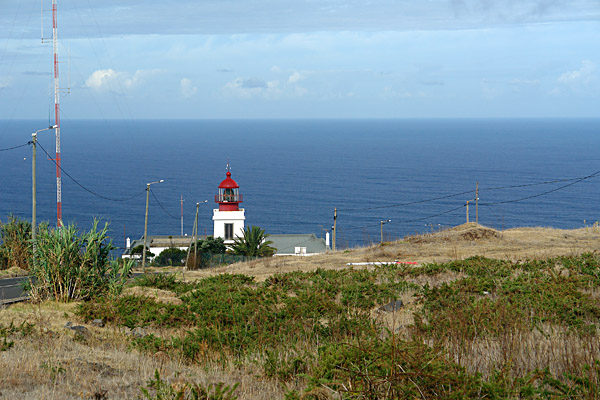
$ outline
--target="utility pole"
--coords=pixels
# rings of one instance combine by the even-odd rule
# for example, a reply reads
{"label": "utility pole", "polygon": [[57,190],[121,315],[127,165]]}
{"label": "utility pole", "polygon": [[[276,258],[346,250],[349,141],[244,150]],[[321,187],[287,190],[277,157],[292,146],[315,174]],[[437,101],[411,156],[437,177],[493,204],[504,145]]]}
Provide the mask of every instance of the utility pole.
{"label": "utility pole", "polygon": [[380,235],[381,233],[380,240],[380,244],[383,244],[383,225],[388,222],[391,222],[391,219],[387,219],[389,220],[384,220],[380,221]]}
{"label": "utility pole", "polygon": [[199,207],[200,203],[196,203],[195,225],[196,227],[194,234],[194,259],[195,267],[197,264],[197,259],[196,261],[197,255],[197,245],[198,225],[198,221]]}
{"label": "utility pole", "polygon": [[32,134],[32,231],[33,253],[33,261],[35,265],[36,251],[36,233],[37,223],[36,219],[37,209],[36,210],[37,202],[37,194],[36,171],[37,147],[37,134],[43,131],[57,128],[57,124],[43,129],[38,130]]}
{"label": "utility pole", "polygon": [[334,223],[332,231],[332,250],[335,251],[336,249],[336,236],[337,228],[336,230],[337,212],[337,208],[334,208]]}
{"label": "utility pole", "polygon": [[145,273],[146,252],[147,242],[147,229],[148,219],[149,199],[150,187],[152,184],[165,182],[162,179],[161,180],[149,183],[147,183],[147,187],[146,190],[147,194],[146,199],[145,219],[144,240],[143,253],[142,262],[142,273]]}
{"label": "utility pole", "polygon": [[[36,228],[36,163],[37,151],[36,147],[37,141],[37,132],[32,134],[32,237],[34,249],[35,250]],[[35,256],[35,251],[34,252],[34,258]]]}
{"label": "utility pole", "polygon": [[32,134],[32,233],[33,259],[33,263],[35,266],[36,256],[36,162],[37,152],[36,148],[37,140],[37,132]]}
{"label": "utility pole", "polygon": [[478,202],[479,198],[478,191],[478,182],[476,182],[476,192],[475,196],[476,206],[476,222],[478,225]]}
{"label": "utility pole", "polygon": [[181,236],[185,235],[184,234],[183,231],[184,231],[183,208],[183,199],[181,194]]}
{"label": "utility pole", "polygon": [[466,222],[469,223],[469,204],[470,200],[467,200],[466,203]]}
{"label": "utility pole", "polygon": [[196,203],[196,212],[192,233],[192,240],[188,249],[188,251],[186,261],[186,268],[189,269],[189,258],[191,250],[193,244],[195,249],[194,254],[194,269],[197,264],[196,261],[196,253],[197,243],[196,236],[197,238],[198,221],[198,217],[199,207],[200,203]]}

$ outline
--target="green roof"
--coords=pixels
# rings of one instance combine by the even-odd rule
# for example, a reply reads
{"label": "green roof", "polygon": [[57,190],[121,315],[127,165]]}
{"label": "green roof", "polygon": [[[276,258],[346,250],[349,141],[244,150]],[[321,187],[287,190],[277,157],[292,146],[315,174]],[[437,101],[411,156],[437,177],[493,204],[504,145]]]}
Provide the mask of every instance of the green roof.
{"label": "green roof", "polygon": [[317,238],[315,234],[272,234],[268,236],[267,240],[273,242],[270,246],[277,249],[276,254],[296,254],[296,247],[302,247],[306,248],[305,254],[323,253],[326,252],[328,248],[325,244],[325,239]]}

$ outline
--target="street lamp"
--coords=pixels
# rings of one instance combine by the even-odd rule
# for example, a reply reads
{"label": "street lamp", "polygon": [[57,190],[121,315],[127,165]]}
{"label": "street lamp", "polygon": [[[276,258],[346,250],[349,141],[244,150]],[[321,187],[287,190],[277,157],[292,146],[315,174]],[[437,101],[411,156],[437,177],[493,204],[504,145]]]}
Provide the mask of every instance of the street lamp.
{"label": "street lamp", "polygon": [[36,241],[36,166],[37,150],[36,146],[37,142],[37,133],[48,130],[57,128],[57,125],[53,125],[36,131],[32,135],[32,231],[33,253],[33,262],[35,263],[36,244],[35,239]]}
{"label": "street lamp", "polygon": [[382,245],[383,241],[383,225],[388,222],[391,222],[391,219],[387,219],[389,220],[384,220],[380,221],[380,234],[381,232],[380,242]]}
{"label": "street lamp", "polygon": [[160,179],[162,180],[147,183],[146,193],[147,191],[146,202],[145,219],[144,242],[143,250],[142,267],[142,273],[145,273],[146,250],[147,240],[147,233],[148,215],[149,199],[150,185],[164,182],[164,179]]}

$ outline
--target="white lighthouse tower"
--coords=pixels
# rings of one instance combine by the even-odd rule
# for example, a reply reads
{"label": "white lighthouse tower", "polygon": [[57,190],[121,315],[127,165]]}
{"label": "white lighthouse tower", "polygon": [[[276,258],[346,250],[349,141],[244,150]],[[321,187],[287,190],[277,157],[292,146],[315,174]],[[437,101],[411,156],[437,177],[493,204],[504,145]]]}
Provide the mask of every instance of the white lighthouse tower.
{"label": "white lighthouse tower", "polygon": [[218,188],[218,193],[215,197],[215,202],[219,204],[219,208],[213,210],[214,232],[214,237],[220,237],[224,239],[225,244],[232,244],[236,236],[241,237],[243,236],[245,216],[245,210],[239,207],[239,203],[243,202],[243,197],[239,192],[239,186],[231,177],[228,164],[228,170],[226,174],[226,179],[222,181]]}

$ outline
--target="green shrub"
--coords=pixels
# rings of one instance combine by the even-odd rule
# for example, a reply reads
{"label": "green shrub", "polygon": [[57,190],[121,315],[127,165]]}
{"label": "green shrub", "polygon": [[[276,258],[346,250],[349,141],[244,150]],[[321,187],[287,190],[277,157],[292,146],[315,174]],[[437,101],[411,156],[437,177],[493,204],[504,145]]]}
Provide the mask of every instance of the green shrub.
{"label": "green shrub", "polygon": [[32,259],[31,226],[29,221],[19,219],[11,215],[8,219],[7,223],[0,222],[0,238],[2,242],[0,246],[0,269],[5,269],[13,267],[28,270]]}
{"label": "green shrub", "polygon": [[[140,255],[141,257],[143,253],[144,245],[142,244],[136,246],[131,249],[130,254],[131,256],[136,255]],[[151,252],[148,246],[146,246],[146,257],[148,258],[155,257],[155,254]]]}
{"label": "green shrub", "polygon": [[167,248],[161,252],[158,256],[153,259],[152,264],[158,266],[179,266],[184,265],[187,255],[187,251],[176,248]]}
{"label": "green shrub", "polygon": [[178,386],[162,379],[157,369],[155,373],[154,379],[150,379],[146,388],[141,388],[142,393],[147,400],[235,400],[238,398],[233,394],[239,385],[238,382],[232,386],[226,385],[223,382],[213,383],[206,385],[197,383],[181,382]]}
{"label": "green shrub", "polygon": [[226,250],[226,247],[224,243],[224,239],[220,237],[214,238],[213,236],[209,236],[205,239],[201,239],[197,241],[196,246],[196,253],[213,254],[224,254]]}

